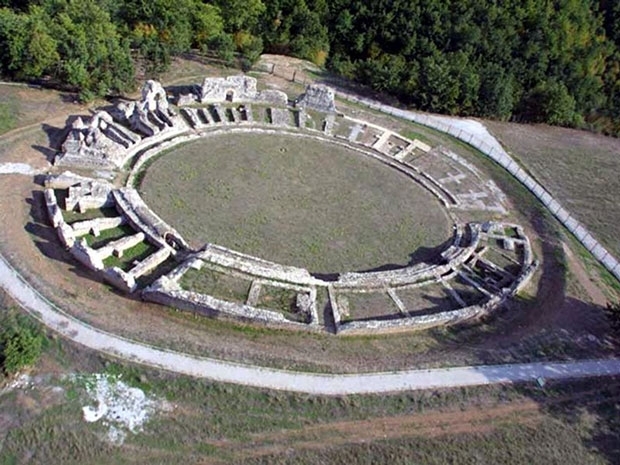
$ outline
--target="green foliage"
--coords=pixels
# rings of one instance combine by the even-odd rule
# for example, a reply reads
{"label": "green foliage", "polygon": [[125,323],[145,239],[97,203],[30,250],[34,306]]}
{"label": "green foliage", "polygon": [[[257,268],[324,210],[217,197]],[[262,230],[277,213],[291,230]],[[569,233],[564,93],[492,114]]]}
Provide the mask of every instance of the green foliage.
{"label": "green foliage", "polygon": [[329,67],[338,74],[399,98],[404,103],[427,111],[566,125],[589,125],[608,133],[620,133],[620,2],[608,0],[557,0],[553,2],[476,0],[367,1],[359,0],[172,0],[44,0],[29,2],[0,1],[0,72],[7,77],[19,79],[54,78],[56,82],[79,91],[84,99],[129,89],[133,84],[133,67],[130,50],[146,64],[147,74],[155,74],[168,68],[172,57],[193,49],[217,55],[230,65],[239,52],[244,69],[249,69],[263,51],[298,56]]}
{"label": "green foliage", "polygon": [[328,22],[331,52],[328,64],[336,71],[369,85],[374,89],[391,93],[421,109],[446,113],[474,114],[503,119],[516,118],[527,121],[542,121],[554,124],[579,125],[586,115],[618,111],[617,87],[620,55],[612,53],[613,46],[604,34],[603,25],[607,28],[610,37],[616,40],[618,33],[618,2],[607,2],[606,23],[592,0],[559,0],[555,2],[504,2],[469,0],[442,2],[427,0],[419,2],[363,2],[359,0],[340,0],[330,3]]}
{"label": "green foliage", "polygon": [[69,87],[80,90],[82,97],[86,99],[128,89],[132,85],[133,68],[127,44],[123,42],[108,14],[93,0],[48,0],[39,5],[32,5],[26,13],[19,13],[6,9],[0,10],[0,28],[1,62],[3,73],[19,79],[41,78],[47,75]]}
{"label": "green foliage", "polygon": [[326,3],[321,1],[289,0],[278,0],[269,2],[261,23],[261,31],[267,50],[274,53],[293,55],[311,60],[321,66],[329,50],[329,36],[327,27],[325,23],[328,11]]}
{"label": "green foliage", "polygon": [[252,32],[257,28],[261,16],[265,10],[265,6],[262,0],[216,0],[215,3],[220,9],[225,26],[227,32],[234,33],[241,31],[247,31]]}
{"label": "green foliage", "polygon": [[205,52],[214,38],[219,37],[223,35],[224,24],[220,14],[219,8],[213,5],[205,4],[198,4],[193,11],[192,22],[194,34],[193,41],[193,46]]}
{"label": "green foliage", "polygon": [[575,110],[576,104],[575,98],[569,94],[569,92],[565,85],[558,82],[553,81],[546,82],[534,88],[525,98],[522,113],[526,120],[536,122],[545,122],[558,125],[573,126],[577,124],[580,119]]}
{"label": "green foliage", "polygon": [[23,368],[35,364],[42,352],[44,341],[44,336],[37,327],[32,324],[27,318],[22,315],[16,314],[11,314],[4,317],[2,323],[2,328],[0,331],[0,359],[3,372],[8,375],[14,374]]}

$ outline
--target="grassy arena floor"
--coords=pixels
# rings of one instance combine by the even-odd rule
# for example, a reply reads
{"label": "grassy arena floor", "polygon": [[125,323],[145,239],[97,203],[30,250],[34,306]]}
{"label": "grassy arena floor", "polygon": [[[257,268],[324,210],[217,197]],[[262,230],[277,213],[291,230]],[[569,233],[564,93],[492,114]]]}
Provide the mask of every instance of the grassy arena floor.
{"label": "grassy arena floor", "polygon": [[281,263],[305,267],[315,273],[332,273],[350,270],[365,270],[390,265],[402,266],[413,260],[426,260],[434,254],[433,250],[451,237],[451,222],[438,201],[409,178],[375,160],[338,145],[289,135],[228,134],[212,136],[180,147],[156,160],[145,173],[140,189],[144,199],[163,219],[173,225],[195,246],[210,242]]}

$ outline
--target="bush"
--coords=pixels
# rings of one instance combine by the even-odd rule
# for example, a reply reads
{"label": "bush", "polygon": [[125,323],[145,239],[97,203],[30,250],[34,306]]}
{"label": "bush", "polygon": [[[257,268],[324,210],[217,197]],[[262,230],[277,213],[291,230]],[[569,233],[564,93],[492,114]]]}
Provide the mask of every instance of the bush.
{"label": "bush", "polygon": [[21,315],[10,315],[2,323],[2,328],[0,331],[0,362],[3,372],[8,375],[14,374],[24,367],[30,366],[36,363],[40,356],[43,348],[44,336],[40,330],[35,326],[25,317]]}

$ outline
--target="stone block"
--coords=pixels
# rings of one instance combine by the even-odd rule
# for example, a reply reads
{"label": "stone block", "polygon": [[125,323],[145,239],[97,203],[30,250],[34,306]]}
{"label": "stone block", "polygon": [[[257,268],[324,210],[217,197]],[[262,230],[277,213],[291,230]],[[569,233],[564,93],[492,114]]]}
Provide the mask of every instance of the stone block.
{"label": "stone block", "polygon": [[137,284],[133,276],[125,272],[121,269],[117,267],[105,269],[103,276],[106,281],[122,291],[129,293],[133,293],[137,288]]}
{"label": "stone block", "polygon": [[151,272],[170,257],[172,250],[168,247],[163,247],[140,262],[130,270],[129,269],[129,274],[135,278],[138,278]]}
{"label": "stone block", "polygon": [[225,78],[205,78],[202,85],[200,101],[204,103],[210,103],[230,101],[228,102],[250,101],[255,100],[257,93],[257,80],[253,77],[241,75],[229,76]]}
{"label": "stone block", "polygon": [[332,88],[318,84],[312,84],[307,86],[305,93],[298,97],[295,106],[304,109],[312,109],[318,111],[329,113],[333,113],[336,112],[335,99],[335,94]]}
{"label": "stone block", "polygon": [[71,248],[69,249],[72,256],[78,261],[91,270],[100,271],[104,269],[104,265],[101,256],[93,249],[89,247],[84,239],[75,242]]}
{"label": "stone block", "polygon": [[72,227],[66,223],[62,222],[56,229],[59,238],[64,247],[71,249],[74,245],[76,241],[76,236]]}

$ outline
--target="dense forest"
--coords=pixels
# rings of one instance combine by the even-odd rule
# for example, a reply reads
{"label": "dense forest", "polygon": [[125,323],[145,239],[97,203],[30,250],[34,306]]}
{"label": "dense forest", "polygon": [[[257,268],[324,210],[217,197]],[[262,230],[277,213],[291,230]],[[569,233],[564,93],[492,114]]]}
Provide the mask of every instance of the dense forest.
{"label": "dense forest", "polygon": [[80,92],[82,99],[126,91],[133,86],[137,63],[151,75],[166,69],[174,55],[195,51],[248,67],[264,52],[287,54],[308,59],[344,77],[397,97],[402,103],[427,111],[592,128],[616,135],[620,133],[620,2],[614,0],[167,0],[0,0],[0,74],[7,80],[46,80]]}

